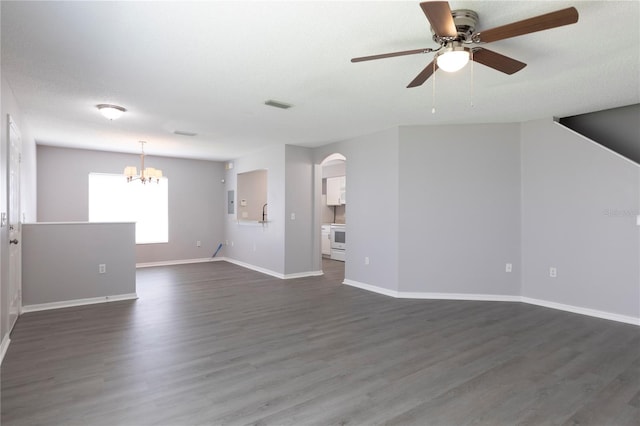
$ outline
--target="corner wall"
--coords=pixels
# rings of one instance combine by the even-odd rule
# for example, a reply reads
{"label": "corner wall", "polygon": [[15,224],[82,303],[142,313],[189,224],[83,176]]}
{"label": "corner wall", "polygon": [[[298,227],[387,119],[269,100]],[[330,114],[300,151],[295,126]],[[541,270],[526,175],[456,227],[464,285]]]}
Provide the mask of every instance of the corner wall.
{"label": "corner wall", "polygon": [[[233,168],[226,171],[224,190],[235,190],[235,205],[237,206],[237,174],[260,169],[267,169],[267,224],[261,224],[256,222],[250,223],[239,222],[237,218],[237,207],[233,214],[227,214],[225,204],[224,235],[226,244],[220,254],[226,257],[230,261],[246,267],[279,277],[285,277],[285,202],[286,198],[285,171],[285,145],[268,147],[257,153],[236,159],[232,162]],[[226,200],[226,195],[219,199]]]}
{"label": "corner wall", "polygon": [[[351,285],[384,293],[392,293],[398,291],[398,227],[399,179],[398,174],[399,128],[392,129],[320,147],[315,149],[315,163],[319,164],[328,154],[339,153],[346,157],[346,188],[347,196],[346,219],[347,241],[345,273],[345,283]],[[319,248],[320,218],[317,222],[317,244]],[[371,261],[368,265],[364,263],[365,256]],[[318,194],[316,202],[322,197]]]}
{"label": "corner wall", "polygon": [[[640,213],[640,167],[584,137],[549,120],[522,123],[522,228],[523,286],[522,295],[525,301],[636,323],[640,322],[640,227],[636,225],[636,218]],[[557,278],[550,278],[549,267],[557,267]]]}
{"label": "corner wall", "polygon": [[287,145],[285,149],[285,177],[286,185],[285,208],[285,275],[298,274],[321,274],[313,256],[319,257],[320,253],[314,248],[314,208],[313,192],[314,184],[314,172],[311,149]]}

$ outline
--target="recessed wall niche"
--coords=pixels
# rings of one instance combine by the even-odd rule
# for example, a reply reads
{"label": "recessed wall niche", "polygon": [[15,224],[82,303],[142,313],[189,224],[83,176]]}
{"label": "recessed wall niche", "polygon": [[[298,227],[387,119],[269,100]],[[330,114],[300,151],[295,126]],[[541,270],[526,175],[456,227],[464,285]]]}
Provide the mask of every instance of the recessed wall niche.
{"label": "recessed wall niche", "polygon": [[237,202],[236,206],[237,214],[238,221],[254,221],[263,222],[268,220],[267,191],[267,170],[261,169],[237,174]]}

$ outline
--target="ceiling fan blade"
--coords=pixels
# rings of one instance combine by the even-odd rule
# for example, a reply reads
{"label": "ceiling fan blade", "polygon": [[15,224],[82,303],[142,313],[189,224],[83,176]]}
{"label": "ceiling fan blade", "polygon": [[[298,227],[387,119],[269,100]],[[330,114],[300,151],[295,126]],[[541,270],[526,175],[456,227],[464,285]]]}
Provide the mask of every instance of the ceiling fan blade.
{"label": "ceiling fan blade", "polygon": [[434,71],[438,69],[435,59],[430,63],[415,77],[413,81],[410,82],[407,88],[417,87],[421,85],[432,75]]}
{"label": "ceiling fan blade", "polygon": [[502,26],[479,32],[476,36],[479,42],[491,42],[545,30],[575,23],[578,21],[578,11],[573,7],[568,8],[545,14],[516,22]]}
{"label": "ceiling fan blade", "polygon": [[437,36],[444,37],[456,37],[458,34],[452,15],[450,7],[447,1],[426,1],[419,4],[430,23]]}
{"label": "ceiling fan blade", "polygon": [[481,48],[473,49],[473,61],[510,75],[515,73],[526,67],[525,63],[516,60],[493,51]]}
{"label": "ceiling fan blade", "polygon": [[362,57],[352,58],[351,61],[353,63],[372,60],[401,56],[417,54],[424,53],[429,53],[434,50],[429,48],[425,48],[423,49],[418,49],[382,54],[368,56]]}

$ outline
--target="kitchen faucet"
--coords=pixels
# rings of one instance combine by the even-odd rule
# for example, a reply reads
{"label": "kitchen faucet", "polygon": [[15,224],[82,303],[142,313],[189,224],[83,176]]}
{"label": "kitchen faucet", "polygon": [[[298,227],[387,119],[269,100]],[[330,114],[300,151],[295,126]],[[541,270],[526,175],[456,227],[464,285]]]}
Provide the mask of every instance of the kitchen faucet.
{"label": "kitchen faucet", "polygon": [[265,222],[266,220],[266,215],[265,208],[267,207],[267,203],[265,203],[262,208],[262,222]]}

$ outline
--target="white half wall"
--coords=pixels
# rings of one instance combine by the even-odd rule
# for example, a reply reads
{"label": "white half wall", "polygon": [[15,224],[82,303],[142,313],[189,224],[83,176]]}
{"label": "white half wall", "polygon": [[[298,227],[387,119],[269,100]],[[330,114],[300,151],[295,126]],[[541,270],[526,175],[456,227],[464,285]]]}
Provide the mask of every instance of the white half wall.
{"label": "white half wall", "polygon": [[[39,223],[23,225],[22,292],[22,303],[27,311],[33,306],[56,307],[78,304],[95,303],[103,297],[105,302],[110,297],[129,298],[136,293],[135,230],[135,223]],[[105,273],[100,273],[99,268],[101,264],[105,265]]]}

